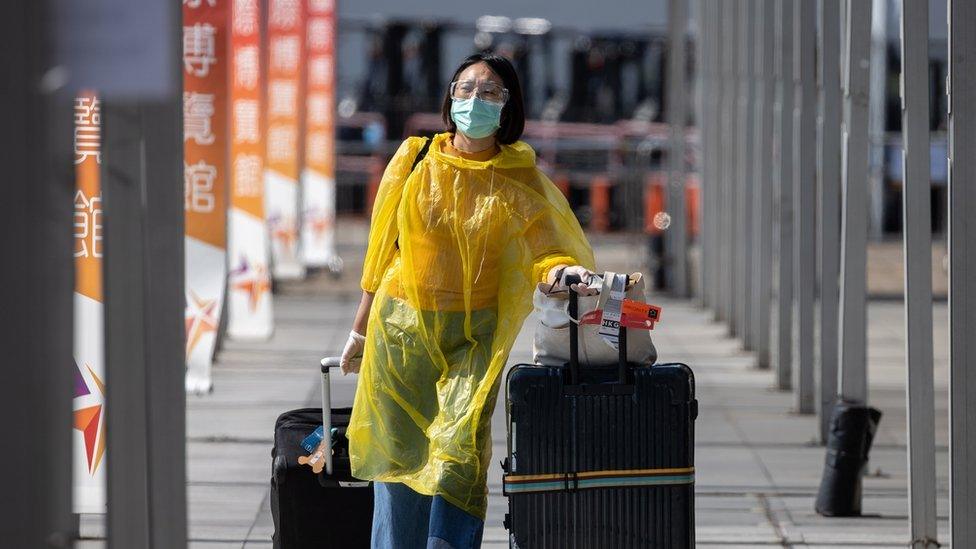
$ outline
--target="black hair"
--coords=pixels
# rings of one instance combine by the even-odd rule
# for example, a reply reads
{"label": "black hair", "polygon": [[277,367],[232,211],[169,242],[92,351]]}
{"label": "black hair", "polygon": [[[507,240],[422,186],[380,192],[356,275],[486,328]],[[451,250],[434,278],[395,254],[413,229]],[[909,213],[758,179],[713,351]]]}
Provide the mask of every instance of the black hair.
{"label": "black hair", "polygon": [[[504,87],[509,91],[509,97],[501,112],[500,126],[495,135],[497,141],[502,144],[511,144],[519,140],[524,130],[525,120],[524,103],[521,86],[516,71],[512,64],[507,58],[490,53],[476,53],[466,58],[458,67],[451,78],[451,82],[455,81],[462,71],[470,66],[479,63],[485,63],[502,80]],[[449,86],[445,93],[442,108],[442,119],[448,131],[452,133],[457,132],[457,127],[451,117],[452,97],[451,99]]]}

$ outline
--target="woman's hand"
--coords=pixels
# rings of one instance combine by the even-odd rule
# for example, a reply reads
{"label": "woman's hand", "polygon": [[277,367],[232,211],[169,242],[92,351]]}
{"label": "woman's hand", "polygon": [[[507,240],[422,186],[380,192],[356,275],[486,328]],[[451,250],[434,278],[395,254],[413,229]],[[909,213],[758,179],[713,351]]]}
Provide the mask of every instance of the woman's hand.
{"label": "woman's hand", "polygon": [[[550,273],[549,278],[552,292],[574,290],[580,295],[586,296],[598,294],[599,288],[590,288],[588,285],[594,273],[583,267],[578,265],[572,266],[556,266]],[[566,282],[567,277],[573,275],[577,275],[582,282],[576,283],[568,286]]]}
{"label": "woman's hand", "polygon": [[344,375],[350,373],[358,373],[360,369],[365,343],[365,336],[353,330],[350,333],[342,353],[340,361],[340,368]]}

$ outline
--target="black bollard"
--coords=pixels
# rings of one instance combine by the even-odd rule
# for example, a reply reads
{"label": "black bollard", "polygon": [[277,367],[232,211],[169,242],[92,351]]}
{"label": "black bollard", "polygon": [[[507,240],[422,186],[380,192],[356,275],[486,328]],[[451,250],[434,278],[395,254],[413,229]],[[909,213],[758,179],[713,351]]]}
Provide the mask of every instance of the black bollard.
{"label": "black bollard", "polygon": [[854,402],[841,400],[835,403],[831,418],[824,469],[815,506],[816,513],[826,516],[861,516],[862,480],[870,449],[881,415],[879,410]]}

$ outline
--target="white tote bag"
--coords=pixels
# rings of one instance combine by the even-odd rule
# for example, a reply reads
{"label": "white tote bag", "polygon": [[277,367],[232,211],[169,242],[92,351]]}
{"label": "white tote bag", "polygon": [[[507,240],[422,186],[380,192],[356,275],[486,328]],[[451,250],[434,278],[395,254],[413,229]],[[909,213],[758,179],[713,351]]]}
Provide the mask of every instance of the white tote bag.
{"label": "white tote bag", "polygon": [[[568,303],[568,294],[545,295],[550,285],[541,282],[534,291],[533,302],[538,319],[533,346],[534,363],[549,366],[562,366],[569,362],[570,346]],[[618,364],[618,351],[609,345],[598,333],[600,325],[585,324],[579,326],[579,358],[581,367],[592,366],[612,366]],[[648,330],[638,329],[627,329],[627,356],[629,362],[651,366],[656,360],[657,354]],[[642,302],[646,301],[643,277],[639,272],[629,276],[626,298]],[[598,308],[600,295],[578,297],[579,317]]]}

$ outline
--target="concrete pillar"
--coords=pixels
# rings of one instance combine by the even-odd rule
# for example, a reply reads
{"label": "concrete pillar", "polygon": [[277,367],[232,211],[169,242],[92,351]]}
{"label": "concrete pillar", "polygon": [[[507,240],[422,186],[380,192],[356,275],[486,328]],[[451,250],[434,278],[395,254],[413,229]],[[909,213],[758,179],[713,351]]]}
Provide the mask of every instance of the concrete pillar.
{"label": "concrete pillar", "polygon": [[902,128],[904,147],[903,164],[904,184],[903,188],[905,301],[908,439],[909,507],[912,545],[914,549],[937,548],[936,485],[932,319],[931,234],[929,108],[929,70],[928,2],[924,0],[902,0],[901,32],[902,36]]}
{"label": "concrete pillar", "polygon": [[108,548],[184,548],[187,538],[185,426],[184,229],[182,83],[183,64],[179,53],[182,42],[181,5],[173,2],[169,20],[172,53],[168,79],[174,83],[172,94],[157,99],[105,100],[103,104],[102,179],[105,217],[104,244],[105,325],[106,337]]}
{"label": "concrete pillar", "polygon": [[793,33],[795,38],[794,79],[796,94],[794,124],[794,200],[795,224],[793,260],[794,264],[795,295],[793,312],[794,324],[793,382],[795,410],[800,413],[815,413],[814,347],[814,298],[816,279],[816,120],[817,103],[816,82],[816,0],[800,0],[795,4]]}
{"label": "concrete pillar", "polygon": [[777,154],[775,198],[774,258],[775,256],[774,287],[775,303],[771,322],[774,334],[773,343],[775,347],[773,358],[776,364],[777,378],[777,389],[786,390],[792,389],[792,336],[793,266],[793,233],[794,229],[793,206],[794,120],[793,55],[794,41],[792,37],[794,0],[777,0],[776,31],[777,59],[777,84],[776,137],[774,148]]}
{"label": "concrete pillar", "polygon": [[756,7],[756,48],[755,65],[756,69],[755,138],[754,158],[755,172],[754,180],[756,187],[752,197],[755,222],[753,226],[754,274],[751,291],[752,316],[750,321],[754,328],[754,347],[757,357],[757,366],[761,369],[768,369],[770,365],[770,322],[772,259],[772,221],[774,170],[773,140],[775,87],[774,72],[775,7],[774,0],[758,0]]}
{"label": "concrete pillar", "polygon": [[72,485],[73,253],[73,217],[72,96],[63,86],[65,72],[53,55],[57,32],[53,26],[55,1],[5,2],[0,10],[0,31],[7,45],[0,53],[0,66],[4,67],[3,97],[7,106],[0,136],[5,163],[3,233],[0,243],[4,266],[0,273],[3,290],[0,341],[5,369],[4,396],[0,401],[4,446],[0,456],[0,468],[4,473],[0,517],[0,546],[15,548],[68,548],[73,544]]}
{"label": "concrete pillar", "polygon": [[839,337],[840,341],[840,393],[843,398],[866,404],[867,400],[866,336],[866,253],[868,209],[867,183],[868,173],[868,122],[871,2],[849,1],[847,7],[843,129],[842,236]]}
{"label": "concrete pillar", "polygon": [[680,297],[688,297],[687,245],[688,241],[685,196],[685,126],[687,118],[686,41],[688,11],[687,0],[669,0],[669,36],[667,116],[671,131],[669,154],[669,182],[667,196],[667,207],[671,217],[671,224],[665,234],[667,247],[666,257],[670,260],[668,271],[669,278],[668,285],[674,295]]}
{"label": "concrete pillar", "polygon": [[818,274],[820,291],[819,326],[819,406],[820,440],[825,443],[833,402],[837,395],[839,267],[840,257],[841,139],[841,71],[840,54],[841,7],[843,0],[821,0],[819,12],[820,21],[819,68],[820,106],[819,141],[819,214],[818,218],[819,246]]}
{"label": "concrete pillar", "polygon": [[950,527],[952,547],[970,547],[976,544],[976,376],[973,371],[976,360],[976,237],[976,220],[972,214],[976,209],[976,132],[976,72],[972,69],[976,60],[976,33],[972,33],[972,25],[976,18],[976,3],[969,0],[949,0],[949,74],[948,79],[949,113],[949,280],[950,384]]}
{"label": "concrete pillar", "polygon": [[755,278],[752,228],[755,218],[752,206],[752,196],[755,192],[754,161],[755,55],[756,22],[755,13],[756,3],[752,0],[746,0],[741,5],[738,12],[740,30],[738,60],[740,78],[739,83],[738,132],[736,142],[738,146],[737,187],[736,205],[737,209],[735,235],[738,247],[735,295],[738,297],[737,318],[738,331],[744,348],[751,351],[754,347],[754,331],[751,321],[752,302],[750,293],[751,281]]}
{"label": "concrete pillar", "polygon": [[720,2],[722,14],[719,20],[723,40],[722,53],[722,98],[723,102],[720,112],[722,119],[722,135],[719,148],[721,161],[719,175],[721,182],[719,217],[720,256],[718,269],[719,277],[720,298],[719,319],[728,323],[730,335],[737,336],[734,312],[735,301],[734,292],[734,277],[736,270],[736,246],[733,228],[737,210],[735,202],[736,168],[737,164],[734,148],[728,144],[734,143],[737,133],[735,114],[738,96],[736,54],[738,20],[736,16],[739,0],[724,0]]}

